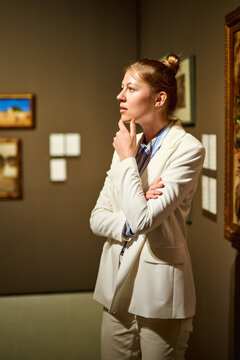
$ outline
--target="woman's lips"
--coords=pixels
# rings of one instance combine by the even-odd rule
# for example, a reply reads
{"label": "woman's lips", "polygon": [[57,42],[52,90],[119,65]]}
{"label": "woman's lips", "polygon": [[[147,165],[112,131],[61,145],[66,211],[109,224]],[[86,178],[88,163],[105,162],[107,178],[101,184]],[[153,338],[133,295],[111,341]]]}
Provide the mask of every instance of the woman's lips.
{"label": "woman's lips", "polygon": [[120,107],[120,113],[124,113],[127,109],[128,108]]}

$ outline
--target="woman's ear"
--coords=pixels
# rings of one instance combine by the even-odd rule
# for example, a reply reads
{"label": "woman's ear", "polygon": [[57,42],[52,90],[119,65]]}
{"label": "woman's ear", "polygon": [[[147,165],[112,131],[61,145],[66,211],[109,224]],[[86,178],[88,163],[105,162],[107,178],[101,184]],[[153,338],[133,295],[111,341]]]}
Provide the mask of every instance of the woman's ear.
{"label": "woman's ear", "polygon": [[166,92],[162,91],[160,92],[156,95],[155,102],[155,107],[159,109],[163,107],[167,100],[167,96]]}

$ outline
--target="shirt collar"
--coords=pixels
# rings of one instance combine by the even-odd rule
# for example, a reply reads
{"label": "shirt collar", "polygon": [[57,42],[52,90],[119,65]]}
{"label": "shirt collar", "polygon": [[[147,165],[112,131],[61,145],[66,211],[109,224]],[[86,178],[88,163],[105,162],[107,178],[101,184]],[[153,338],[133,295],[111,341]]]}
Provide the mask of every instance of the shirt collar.
{"label": "shirt collar", "polygon": [[141,146],[141,150],[144,150],[146,153],[147,154],[151,153],[154,149],[154,145],[158,143],[159,138],[160,138],[162,133],[169,125],[168,123],[167,125],[163,127],[151,141],[147,144],[146,145],[146,140],[144,135],[143,138],[143,139],[140,145]]}

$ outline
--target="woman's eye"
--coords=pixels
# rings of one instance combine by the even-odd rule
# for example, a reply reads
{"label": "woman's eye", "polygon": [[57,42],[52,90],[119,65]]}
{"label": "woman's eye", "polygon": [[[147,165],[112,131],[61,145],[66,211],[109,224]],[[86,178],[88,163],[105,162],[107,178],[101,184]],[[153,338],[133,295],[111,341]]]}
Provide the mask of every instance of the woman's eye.
{"label": "woman's eye", "polygon": [[130,92],[131,91],[134,91],[135,89],[131,87],[129,87]]}

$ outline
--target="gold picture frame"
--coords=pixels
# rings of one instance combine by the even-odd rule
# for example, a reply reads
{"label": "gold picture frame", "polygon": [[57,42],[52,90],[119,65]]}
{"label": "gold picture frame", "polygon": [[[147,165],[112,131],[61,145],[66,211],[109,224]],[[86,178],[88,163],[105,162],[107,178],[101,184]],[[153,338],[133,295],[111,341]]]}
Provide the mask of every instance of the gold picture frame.
{"label": "gold picture frame", "polygon": [[34,127],[34,94],[0,94],[0,128],[30,128]]}
{"label": "gold picture frame", "polygon": [[225,16],[225,198],[224,221],[224,234],[226,238],[232,242],[233,246],[240,246],[240,7]]}
{"label": "gold picture frame", "polygon": [[19,139],[14,139],[0,138],[0,199],[12,199],[21,198],[22,194],[21,173],[21,144]]}

